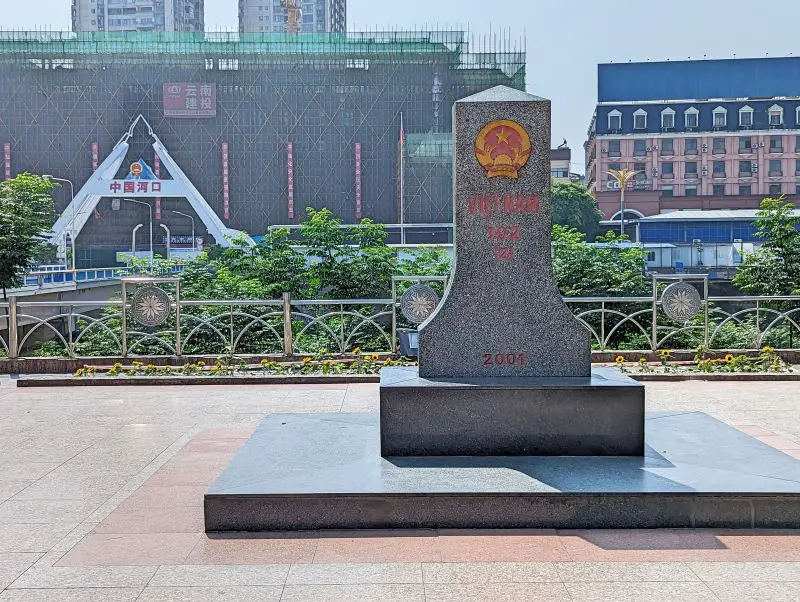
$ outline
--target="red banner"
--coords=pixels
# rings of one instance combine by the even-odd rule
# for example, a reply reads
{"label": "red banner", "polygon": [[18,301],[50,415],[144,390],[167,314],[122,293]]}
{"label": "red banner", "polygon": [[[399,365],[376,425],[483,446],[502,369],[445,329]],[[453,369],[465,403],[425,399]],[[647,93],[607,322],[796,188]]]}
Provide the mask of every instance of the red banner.
{"label": "red banner", "polygon": [[168,117],[181,118],[208,118],[216,116],[216,83],[163,83],[164,116]]}
{"label": "red banner", "polygon": [[229,219],[230,213],[229,173],[229,147],[227,142],[222,142],[222,162],[223,186],[224,219]]}
{"label": "red banner", "polygon": [[288,141],[287,150],[287,156],[288,194],[288,219],[294,219],[294,178],[293,143]]}
{"label": "red banner", "polygon": [[4,143],[4,171],[5,179],[11,179],[11,143]]}
{"label": "red banner", "polygon": [[[155,220],[161,220],[162,207],[161,206],[161,197],[156,197],[155,202]],[[159,180],[161,175],[160,171],[161,165],[159,156],[156,153],[154,156],[154,174]]]}
{"label": "red banner", "polygon": [[356,219],[361,221],[362,215],[362,147],[361,143],[355,143],[355,192],[356,214]]}
{"label": "red banner", "polygon": [[91,159],[92,171],[93,173],[98,169],[99,165],[99,144],[95,142],[91,146]]}

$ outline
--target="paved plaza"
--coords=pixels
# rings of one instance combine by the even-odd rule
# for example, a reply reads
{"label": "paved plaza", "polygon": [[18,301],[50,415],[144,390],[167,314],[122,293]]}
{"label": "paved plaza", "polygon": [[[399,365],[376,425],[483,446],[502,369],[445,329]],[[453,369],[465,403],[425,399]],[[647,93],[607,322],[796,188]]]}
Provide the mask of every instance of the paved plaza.
{"label": "paved plaza", "polygon": [[[267,412],[360,412],[377,410],[378,385],[148,387],[16,389],[8,379],[0,382],[0,600],[262,600],[266,601],[377,600],[461,601],[466,600],[688,600],[800,600],[800,531],[657,530],[653,531],[450,531],[279,533],[254,536],[204,535],[202,495]],[[763,382],[725,383],[684,382],[647,384],[647,410],[704,411],[800,459],[800,383]]]}

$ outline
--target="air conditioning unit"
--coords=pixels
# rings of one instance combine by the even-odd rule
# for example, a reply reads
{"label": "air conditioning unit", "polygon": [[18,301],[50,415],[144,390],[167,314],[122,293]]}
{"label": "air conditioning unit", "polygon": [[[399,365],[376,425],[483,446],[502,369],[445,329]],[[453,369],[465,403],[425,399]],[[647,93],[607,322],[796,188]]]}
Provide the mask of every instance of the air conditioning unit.
{"label": "air conditioning unit", "polygon": [[703,153],[707,153],[708,151],[708,145],[704,143],[703,145],[702,143],[702,151]]}
{"label": "air conditioning unit", "polygon": [[753,162],[752,164],[751,162],[751,169],[753,173],[758,173],[759,169],[759,167],[757,163]]}
{"label": "air conditioning unit", "polygon": [[652,170],[652,174],[654,177],[659,175],[659,171],[658,168],[653,168]]}
{"label": "air conditioning unit", "polygon": [[707,174],[708,176],[708,168],[707,166],[703,166],[702,169],[702,175],[706,176]]}
{"label": "air conditioning unit", "polygon": [[608,149],[604,148],[601,151],[602,154],[606,154],[608,153]]}

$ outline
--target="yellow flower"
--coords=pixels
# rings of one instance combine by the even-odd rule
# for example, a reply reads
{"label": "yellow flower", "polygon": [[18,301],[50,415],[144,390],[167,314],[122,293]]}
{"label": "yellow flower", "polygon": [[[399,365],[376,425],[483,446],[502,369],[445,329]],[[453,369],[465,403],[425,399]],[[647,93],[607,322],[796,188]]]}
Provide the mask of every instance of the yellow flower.
{"label": "yellow flower", "polygon": [[670,351],[667,349],[663,349],[665,350],[661,350],[660,355],[662,357],[670,357],[671,355]]}
{"label": "yellow flower", "polygon": [[647,363],[647,359],[643,357],[641,357],[639,361],[640,364],[645,364]]}
{"label": "yellow flower", "polygon": [[330,365],[331,362],[328,360],[324,360],[321,364],[325,366]]}
{"label": "yellow flower", "polygon": [[357,347],[353,349],[352,353],[356,355],[360,354],[361,350],[360,347]]}
{"label": "yellow flower", "polygon": [[378,361],[380,358],[378,354],[372,354],[371,359],[374,361]]}
{"label": "yellow flower", "polygon": [[729,353],[730,354],[725,355],[724,360],[727,363],[731,363],[735,359],[733,355]]}
{"label": "yellow flower", "polygon": [[312,358],[308,357],[307,357],[303,359],[303,363],[308,364],[312,362]]}
{"label": "yellow flower", "polygon": [[774,348],[773,348],[769,346],[765,346],[763,349],[763,352],[767,354],[771,354],[775,352]]}
{"label": "yellow flower", "polygon": [[625,357],[623,356],[617,356],[615,360],[617,362],[615,363],[620,363],[620,364],[625,362]]}

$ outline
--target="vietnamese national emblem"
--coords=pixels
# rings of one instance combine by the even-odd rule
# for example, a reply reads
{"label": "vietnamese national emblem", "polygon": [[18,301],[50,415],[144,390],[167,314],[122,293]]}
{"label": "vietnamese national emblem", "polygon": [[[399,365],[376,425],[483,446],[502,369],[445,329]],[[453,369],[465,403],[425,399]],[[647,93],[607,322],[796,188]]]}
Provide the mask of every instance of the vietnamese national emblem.
{"label": "vietnamese national emblem", "polygon": [[519,123],[509,120],[497,120],[489,123],[481,129],[475,141],[475,154],[477,159],[486,172],[487,177],[505,177],[517,180],[520,171],[529,161],[531,153],[531,141],[527,132]]}

